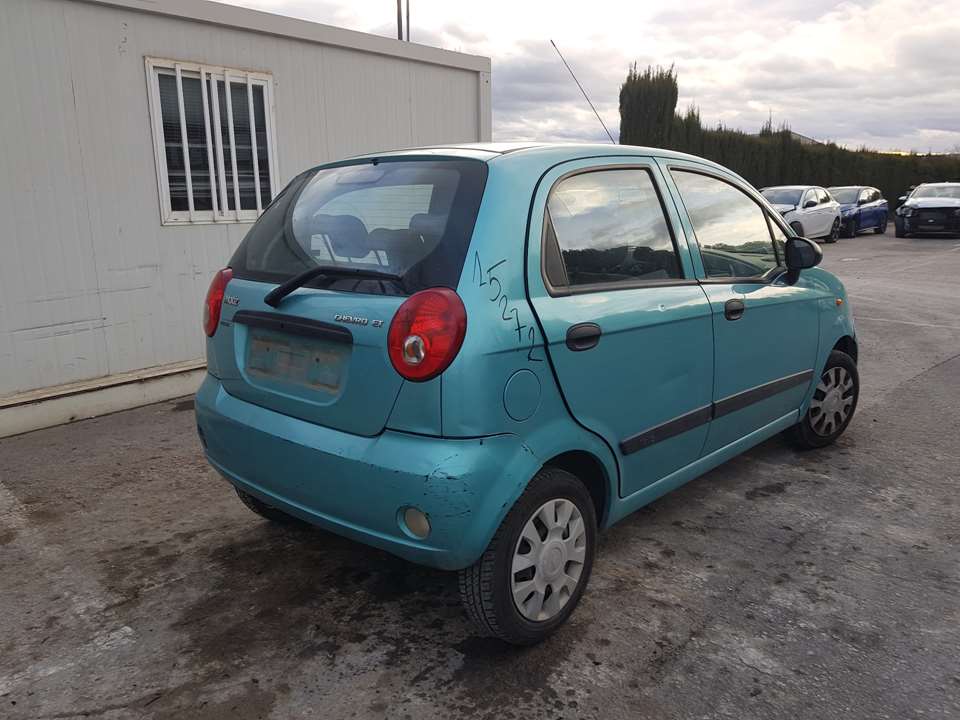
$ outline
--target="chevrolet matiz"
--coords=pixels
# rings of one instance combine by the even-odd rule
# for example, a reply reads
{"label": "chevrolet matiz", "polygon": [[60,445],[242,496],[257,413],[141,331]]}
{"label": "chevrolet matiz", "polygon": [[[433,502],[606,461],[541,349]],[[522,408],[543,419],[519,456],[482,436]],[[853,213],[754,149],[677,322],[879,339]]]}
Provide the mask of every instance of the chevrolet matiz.
{"label": "chevrolet matiz", "polygon": [[316,167],[297,176],[270,204],[210,286],[204,312],[208,366],[196,399],[197,428],[208,460],[251,510],[277,523],[298,519],[424,565],[457,572],[465,610],[483,633],[522,645],[537,642],[559,627],[574,610],[589,580],[600,530],[780,431],[803,449],[831,444],[850,423],[858,401],[857,340],[843,284],[817,267],[822,252],[814,242],[794,235],[780,215],[745,180],[713,162],[674,152],[627,146],[486,144],[386,152]]}

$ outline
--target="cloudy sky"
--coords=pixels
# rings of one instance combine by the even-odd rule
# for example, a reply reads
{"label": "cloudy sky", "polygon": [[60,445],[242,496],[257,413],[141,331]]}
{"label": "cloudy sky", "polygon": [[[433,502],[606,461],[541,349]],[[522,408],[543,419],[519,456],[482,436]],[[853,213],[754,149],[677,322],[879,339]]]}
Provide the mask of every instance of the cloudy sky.
{"label": "cloudy sky", "polygon": [[[551,38],[559,45],[616,138],[619,126],[618,91],[630,63],[675,65],[679,75],[680,109],[696,103],[705,122],[755,132],[771,111],[776,125],[786,121],[796,132],[853,147],[862,145],[881,150],[960,151],[960,0],[850,0],[685,0],[545,2],[538,0],[411,0],[411,39],[415,42],[492,57],[494,140],[602,140],[605,135],[549,44]],[[396,37],[396,3],[390,0],[221,0],[256,9]]]}

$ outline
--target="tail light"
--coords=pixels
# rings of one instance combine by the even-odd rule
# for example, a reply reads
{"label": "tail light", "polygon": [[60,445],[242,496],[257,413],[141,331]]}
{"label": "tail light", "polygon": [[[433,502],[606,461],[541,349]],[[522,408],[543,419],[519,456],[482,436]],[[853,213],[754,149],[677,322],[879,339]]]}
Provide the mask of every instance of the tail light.
{"label": "tail light", "polygon": [[462,344],[466,329],[466,313],[462,301],[454,291],[447,288],[434,288],[419,292],[409,297],[398,309],[390,325],[388,336],[389,356],[394,367],[401,376],[408,380],[419,382],[431,379],[443,372],[454,360]]}
{"label": "tail light", "polygon": [[203,326],[205,334],[209,337],[214,336],[220,321],[222,304],[224,297],[226,286],[232,278],[232,268],[225,268],[216,273],[209,287],[205,301],[203,315]]}

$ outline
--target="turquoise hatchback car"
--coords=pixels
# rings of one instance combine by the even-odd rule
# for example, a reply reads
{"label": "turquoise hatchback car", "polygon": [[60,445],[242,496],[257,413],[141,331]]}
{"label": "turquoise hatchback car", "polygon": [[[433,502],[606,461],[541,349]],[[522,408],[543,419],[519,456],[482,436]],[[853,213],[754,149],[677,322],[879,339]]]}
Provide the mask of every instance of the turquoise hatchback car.
{"label": "turquoise hatchback car", "polygon": [[208,459],[252,510],[276,522],[297,518],[425,565],[457,571],[466,610],[483,632],[519,644],[535,643],[557,628],[572,613],[589,581],[599,530],[782,430],[804,448],[832,443],[851,421],[858,399],[857,342],[843,284],[815,266],[822,256],[816,243],[797,237],[751,185],[717,164],[688,155],[631,146],[486,144],[386,152],[321,166],[300,174],[274,199],[210,287],[205,308],[208,373],[196,397],[198,430]]}

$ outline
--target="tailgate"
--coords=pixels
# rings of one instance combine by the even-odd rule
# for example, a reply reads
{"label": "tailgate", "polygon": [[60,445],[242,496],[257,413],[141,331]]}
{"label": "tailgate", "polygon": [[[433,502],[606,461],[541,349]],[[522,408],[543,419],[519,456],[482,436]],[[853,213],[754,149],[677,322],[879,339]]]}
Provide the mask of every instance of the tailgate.
{"label": "tailgate", "polygon": [[224,389],[231,395],[265,408],[324,426],[368,437],[379,433],[385,425],[403,381],[391,365],[387,350],[387,331],[392,318],[404,297],[351,293],[314,289],[300,289],[285,299],[279,311],[265,304],[262,299],[275,285],[236,278],[228,284],[220,327],[213,339]]}

